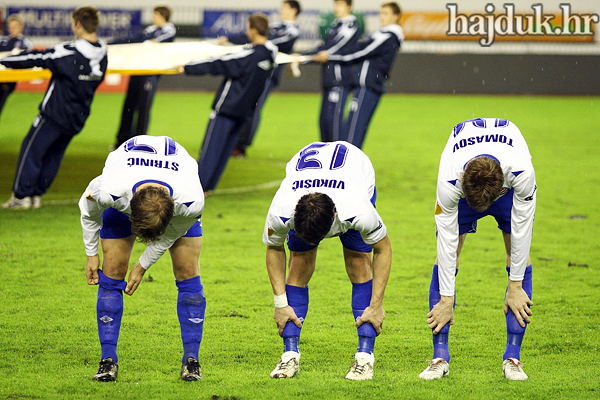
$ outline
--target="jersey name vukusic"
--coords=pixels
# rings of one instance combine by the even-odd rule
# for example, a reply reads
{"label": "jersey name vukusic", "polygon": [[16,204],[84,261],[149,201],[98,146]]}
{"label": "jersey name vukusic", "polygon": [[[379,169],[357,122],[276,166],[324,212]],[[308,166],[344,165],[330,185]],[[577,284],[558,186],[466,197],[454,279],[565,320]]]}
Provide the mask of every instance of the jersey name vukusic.
{"label": "jersey name vukusic", "polygon": [[467,163],[472,159],[479,156],[486,156],[496,159],[500,164],[505,177],[501,196],[514,189],[511,216],[511,263],[510,280],[522,281],[528,261],[536,202],[536,187],[535,174],[527,144],[518,128],[511,122],[505,119],[479,118],[462,122],[454,127],[441,157],[437,185],[437,201],[435,211],[437,234],[437,250],[440,275],[440,293],[445,296],[454,296],[456,257],[459,236],[458,217],[458,201],[465,196],[461,184],[461,176]]}
{"label": "jersey name vukusic", "polygon": [[386,227],[370,200],[375,194],[375,174],[369,158],[358,148],[347,142],[339,141],[327,143],[316,142],[309,145],[296,154],[286,165],[286,175],[270,206],[263,235],[263,241],[266,245],[279,246],[284,244],[287,233],[294,228],[294,211],[299,198],[310,192],[326,193],[334,202],[337,214],[326,238],[342,235],[350,229],[358,230],[366,244],[372,245],[383,239],[387,235]]}
{"label": "jersey name vukusic", "polygon": [[204,205],[204,193],[198,175],[198,165],[195,159],[189,155],[185,149],[171,138],[164,136],[148,136],[144,135],[135,137],[126,142],[108,156],[102,174],[91,182],[81,198],[79,203],[87,255],[94,255],[98,253],[98,236],[102,220],[102,212],[108,208],[114,208],[130,216],[130,201],[137,188],[144,183],[153,182],[166,186],[174,200],[175,206],[175,214],[163,236],[157,242],[150,242],[139,261],[142,266],[147,269],[159,259],[162,254],[200,218]]}

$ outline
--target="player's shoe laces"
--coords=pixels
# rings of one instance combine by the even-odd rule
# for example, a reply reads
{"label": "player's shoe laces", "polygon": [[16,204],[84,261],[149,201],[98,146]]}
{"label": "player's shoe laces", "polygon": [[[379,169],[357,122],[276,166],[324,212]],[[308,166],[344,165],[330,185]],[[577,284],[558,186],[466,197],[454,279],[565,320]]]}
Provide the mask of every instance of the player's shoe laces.
{"label": "player's shoe laces", "polygon": [[449,364],[444,359],[440,358],[436,358],[428,362],[431,364],[419,375],[419,378],[427,380],[439,379],[449,374]]}
{"label": "player's shoe laces", "polygon": [[42,204],[41,201],[41,196],[33,196],[31,197],[32,201],[32,205],[31,208],[36,209],[37,209],[41,208]]}
{"label": "player's shoe laces", "polygon": [[506,379],[516,381],[523,381],[528,379],[528,377],[522,368],[522,363],[518,360],[514,358],[509,358],[503,361],[503,375]]}
{"label": "player's shoe laces", "polygon": [[290,351],[284,353],[281,358],[277,364],[276,368],[271,372],[270,377],[278,379],[285,378],[291,378],[299,372],[299,353]]}
{"label": "player's shoe laces", "polygon": [[101,361],[97,373],[93,376],[93,380],[105,382],[115,381],[118,373],[118,365],[112,362],[114,361],[110,357]]}
{"label": "player's shoe laces", "polygon": [[355,360],[350,367],[350,370],[344,379],[353,380],[369,380],[373,378],[374,374],[373,363],[374,365],[374,358],[372,354],[362,353],[356,353]]}
{"label": "player's shoe laces", "polygon": [[9,209],[21,210],[24,209],[30,209],[32,205],[31,197],[26,197],[22,199],[19,199],[15,197],[14,193],[13,193],[8,201],[2,204],[2,208]]}
{"label": "player's shoe laces", "polygon": [[182,365],[181,374],[181,379],[185,381],[195,381],[204,379],[201,373],[200,365],[198,361],[191,357],[189,357],[186,363]]}

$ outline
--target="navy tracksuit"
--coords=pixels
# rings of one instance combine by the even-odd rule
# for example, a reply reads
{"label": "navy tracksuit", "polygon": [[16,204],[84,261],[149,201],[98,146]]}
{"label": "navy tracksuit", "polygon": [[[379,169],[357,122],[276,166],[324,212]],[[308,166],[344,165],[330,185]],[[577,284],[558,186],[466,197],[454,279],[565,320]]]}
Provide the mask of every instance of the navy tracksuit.
{"label": "navy tracksuit", "polygon": [[359,67],[354,76],[354,84],[356,88],[350,106],[350,112],[347,120],[344,125],[343,132],[340,139],[351,143],[360,148],[362,147],[371,118],[378,104],[380,97],[385,91],[384,83],[388,76],[399,48],[404,37],[402,29],[398,24],[390,24],[382,28],[365,39],[360,41],[352,53],[344,55],[331,55],[328,60],[340,62],[346,65],[357,63]]}
{"label": "navy tracksuit", "polygon": [[218,90],[212,106],[213,109],[199,157],[199,173],[201,184],[205,191],[213,190],[216,186],[231,153],[238,140],[240,127],[253,115],[257,103],[272,75],[278,50],[276,46],[267,41],[265,45],[249,45],[239,52],[231,54],[190,63],[185,66],[185,73],[195,75],[224,75],[224,79]]}
{"label": "navy tracksuit", "polygon": [[73,137],[80,132],[90,113],[90,107],[96,90],[104,78],[107,66],[107,50],[105,44],[101,42],[91,43],[81,38],[73,42],[64,42],[42,51],[29,51],[1,59],[0,63],[9,68],[23,69],[36,67],[47,68],[52,72],[52,77],[42,102],[39,106],[40,114],[35,118],[29,132],[22,143],[12,190],[17,198],[43,195],[47,190],[56,176],[67,146]]}
{"label": "navy tracksuit", "polygon": [[[8,36],[0,37],[0,52],[4,52],[11,51],[14,49],[31,50],[32,46],[31,40],[21,34],[20,34],[15,38]],[[0,85],[0,114],[8,97],[14,90],[16,86],[16,82],[2,82]]]}
{"label": "navy tracksuit", "polygon": [[[352,65],[341,64],[334,61],[328,61],[322,68],[322,102],[320,116],[320,123],[321,141],[326,142],[341,140],[345,104],[352,87],[353,78]],[[327,33],[324,43],[317,50],[306,54],[315,54],[324,50],[333,55],[344,55],[353,51],[359,39],[359,32],[355,16],[351,15],[344,18],[334,20]]]}
{"label": "navy tracksuit", "polygon": [[[150,116],[150,111],[160,75],[134,75],[130,77],[127,93],[123,107],[121,122],[117,136],[115,147],[116,148],[131,138],[138,135],[145,135],[148,129]],[[111,40],[109,44],[141,43],[148,40],[155,40],[158,42],[173,42],[176,35],[176,27],[171,23],[167,23],[160,28],[155,25],[152,25],[146,28],[139,34],[131,37]]]}
{"label": "navy tracksuit", "polygon": [[[281,72],[282,66],[277,66],[269,83],[257,103],[255,111],[252,117],[248,118],[247,122],[242,127],[236,148],[244,155],[245,149],[251,145],[260,121],[261,110],[271,90],[278,86],[279,82],[279,76]],[[277,46],[279,52],[291,55],[294,44],[300,33],[297,23],[288,21],[282,21],[282,22],[270,25],[268,40],[273,44]],[[234,44],[245,44],[249,42],[248,37],[244,34],[230,35],[227,40]]]}

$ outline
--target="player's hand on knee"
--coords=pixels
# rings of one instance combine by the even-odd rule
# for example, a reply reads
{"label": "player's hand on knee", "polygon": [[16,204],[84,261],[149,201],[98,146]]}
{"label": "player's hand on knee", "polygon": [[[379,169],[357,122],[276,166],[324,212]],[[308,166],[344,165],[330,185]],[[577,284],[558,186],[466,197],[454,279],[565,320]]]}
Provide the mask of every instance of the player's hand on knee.
{"label": "player's hand on knee", "polygon": [[364,310],[362,315],[356,320],[355,326],[356,328],[360,327],[364,323],[371,323],[375,330],[377,335],[381,334],[383,321],[385,317],[385,312],[382,305],[378,307],[373,307],[369,306]]}
{"label": "player's hand on knee", "polygon": [[427,314],[427,323],[429,328],[433,329],[433,334],[438,334],[443,327],[448,323],[451,325],[454,325],[454,317],[453,313],[454,303],[454,296],[442,296],[440,302],[434,306],[432,310]]}
{"label": "player's hand on knee", "polygon": [[533,314],[529,307],[534,304],[529,297],[526,292],[522,289],[521,282],[517,281],[509,281],[509,282],[505,298],[504,313],[508,313],[508,309],[512,310],[517,320],[521,327],[525,327],[526,323],[530,323],[530,317]]}
{"label": "player's hand on knee", "polygon": [[128,282],[125,291],[125,293],[131,296],[134,293],[141,282],[146,271],[138,262],[132,268],[129,274]]}
{"label": "player's hand on knee", "polygon": [[285,327],[288,321],[292,321],[298,328],[302,328],[302,323],[294,311],[292,307],[288,305],[288,306],[281,308],[275,308],[274,314],[274,318],[278,327],[279,335],[282,336]]}
{"label": "player's hand on knee", "polygon": [[94,256],[88,256],[86,263],[86,276],[88,285],[94,285],[98,284],[99,280],[98,273],[100,259],[99,261],[99,256],[98,254]]}

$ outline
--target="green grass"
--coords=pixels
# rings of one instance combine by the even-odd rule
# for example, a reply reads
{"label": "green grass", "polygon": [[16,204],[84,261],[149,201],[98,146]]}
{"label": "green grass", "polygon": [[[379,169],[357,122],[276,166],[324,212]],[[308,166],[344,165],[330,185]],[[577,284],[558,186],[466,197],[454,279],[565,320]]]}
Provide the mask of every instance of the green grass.
{"label": "green grass", "polygon": [[[117,128],[123,98],[122,94],[98,94],[86,127],[70,144],[58,176],[39,210],[21,211],[0,210],[0,398],[211,399],[393,399],[466,398],[479,399],[598,398],[600,394],[600,363],[597,356],[600,339],[600,266],[598,189],[600,185],[600,97],[386,95],[377,110],[364,149],[372,160],[377,174],[378,210],[387,225],[394,251],[392,271],[386,294],[384,331],[376,343],[375,380],[368,382],[350,382],[343,379],[357,345],[350,305],[351,286],[345,274],[339,241],[329,240],[322,243],[314,276],[311,282],[311,305],[301,339],[301,373],[293,380],[277,381],[267,377],[283,349],[272,319],[272,294],[265,267],[261,237],[266,212],[276,188],[232,194],[217,193],[207,199],[203,219],[205,233],[200,266],[208,305],[200,359],[205,380],[193,383],[179,381],[181,346],[175,304],[177,294],[168,254],[155,265],[133,297],[126,297],[119,347],[120,371],[117,383],[103,384],[91,381],[100,357],[95,321],[96,288],[87,286],[84,277],[85,258],[76,201],[90,180],[100,173]],[[430,332],[425,323],[431,268],[436,255],[433,210],[439,157],[452,127],[460,121],[478,116],[508,118],[518,125],[528,141],[537,175],[538,202],[531,254],[534,267],[534,315],[521,354],[530,378],[527,382],[508,382],[501,377],[501,361],[506,335],[502,308],[506,277],[502,237],[492,218],[482,220],[477,235],[470,235],[461,257],[461,268],[457,280],[456,324],[451,330],[452,374],[441,381],[423,382],[417,378],[432,354]],[[273,93],[264,108],[262,126],[246,160],[231,159],[217,189],[245,187],[283,179],[285,162],[301,147],[317,139],[319,95]],[[208,119],[213,93],[159,93],[154,102],[150,134],[170,134],[194,155],[198,153]],[[21,141],[35,116],[43,94],[15,93],[8,101],[0,120],[0,200],[8,199]],[[144,248],[136,243],[134,259]]]}

